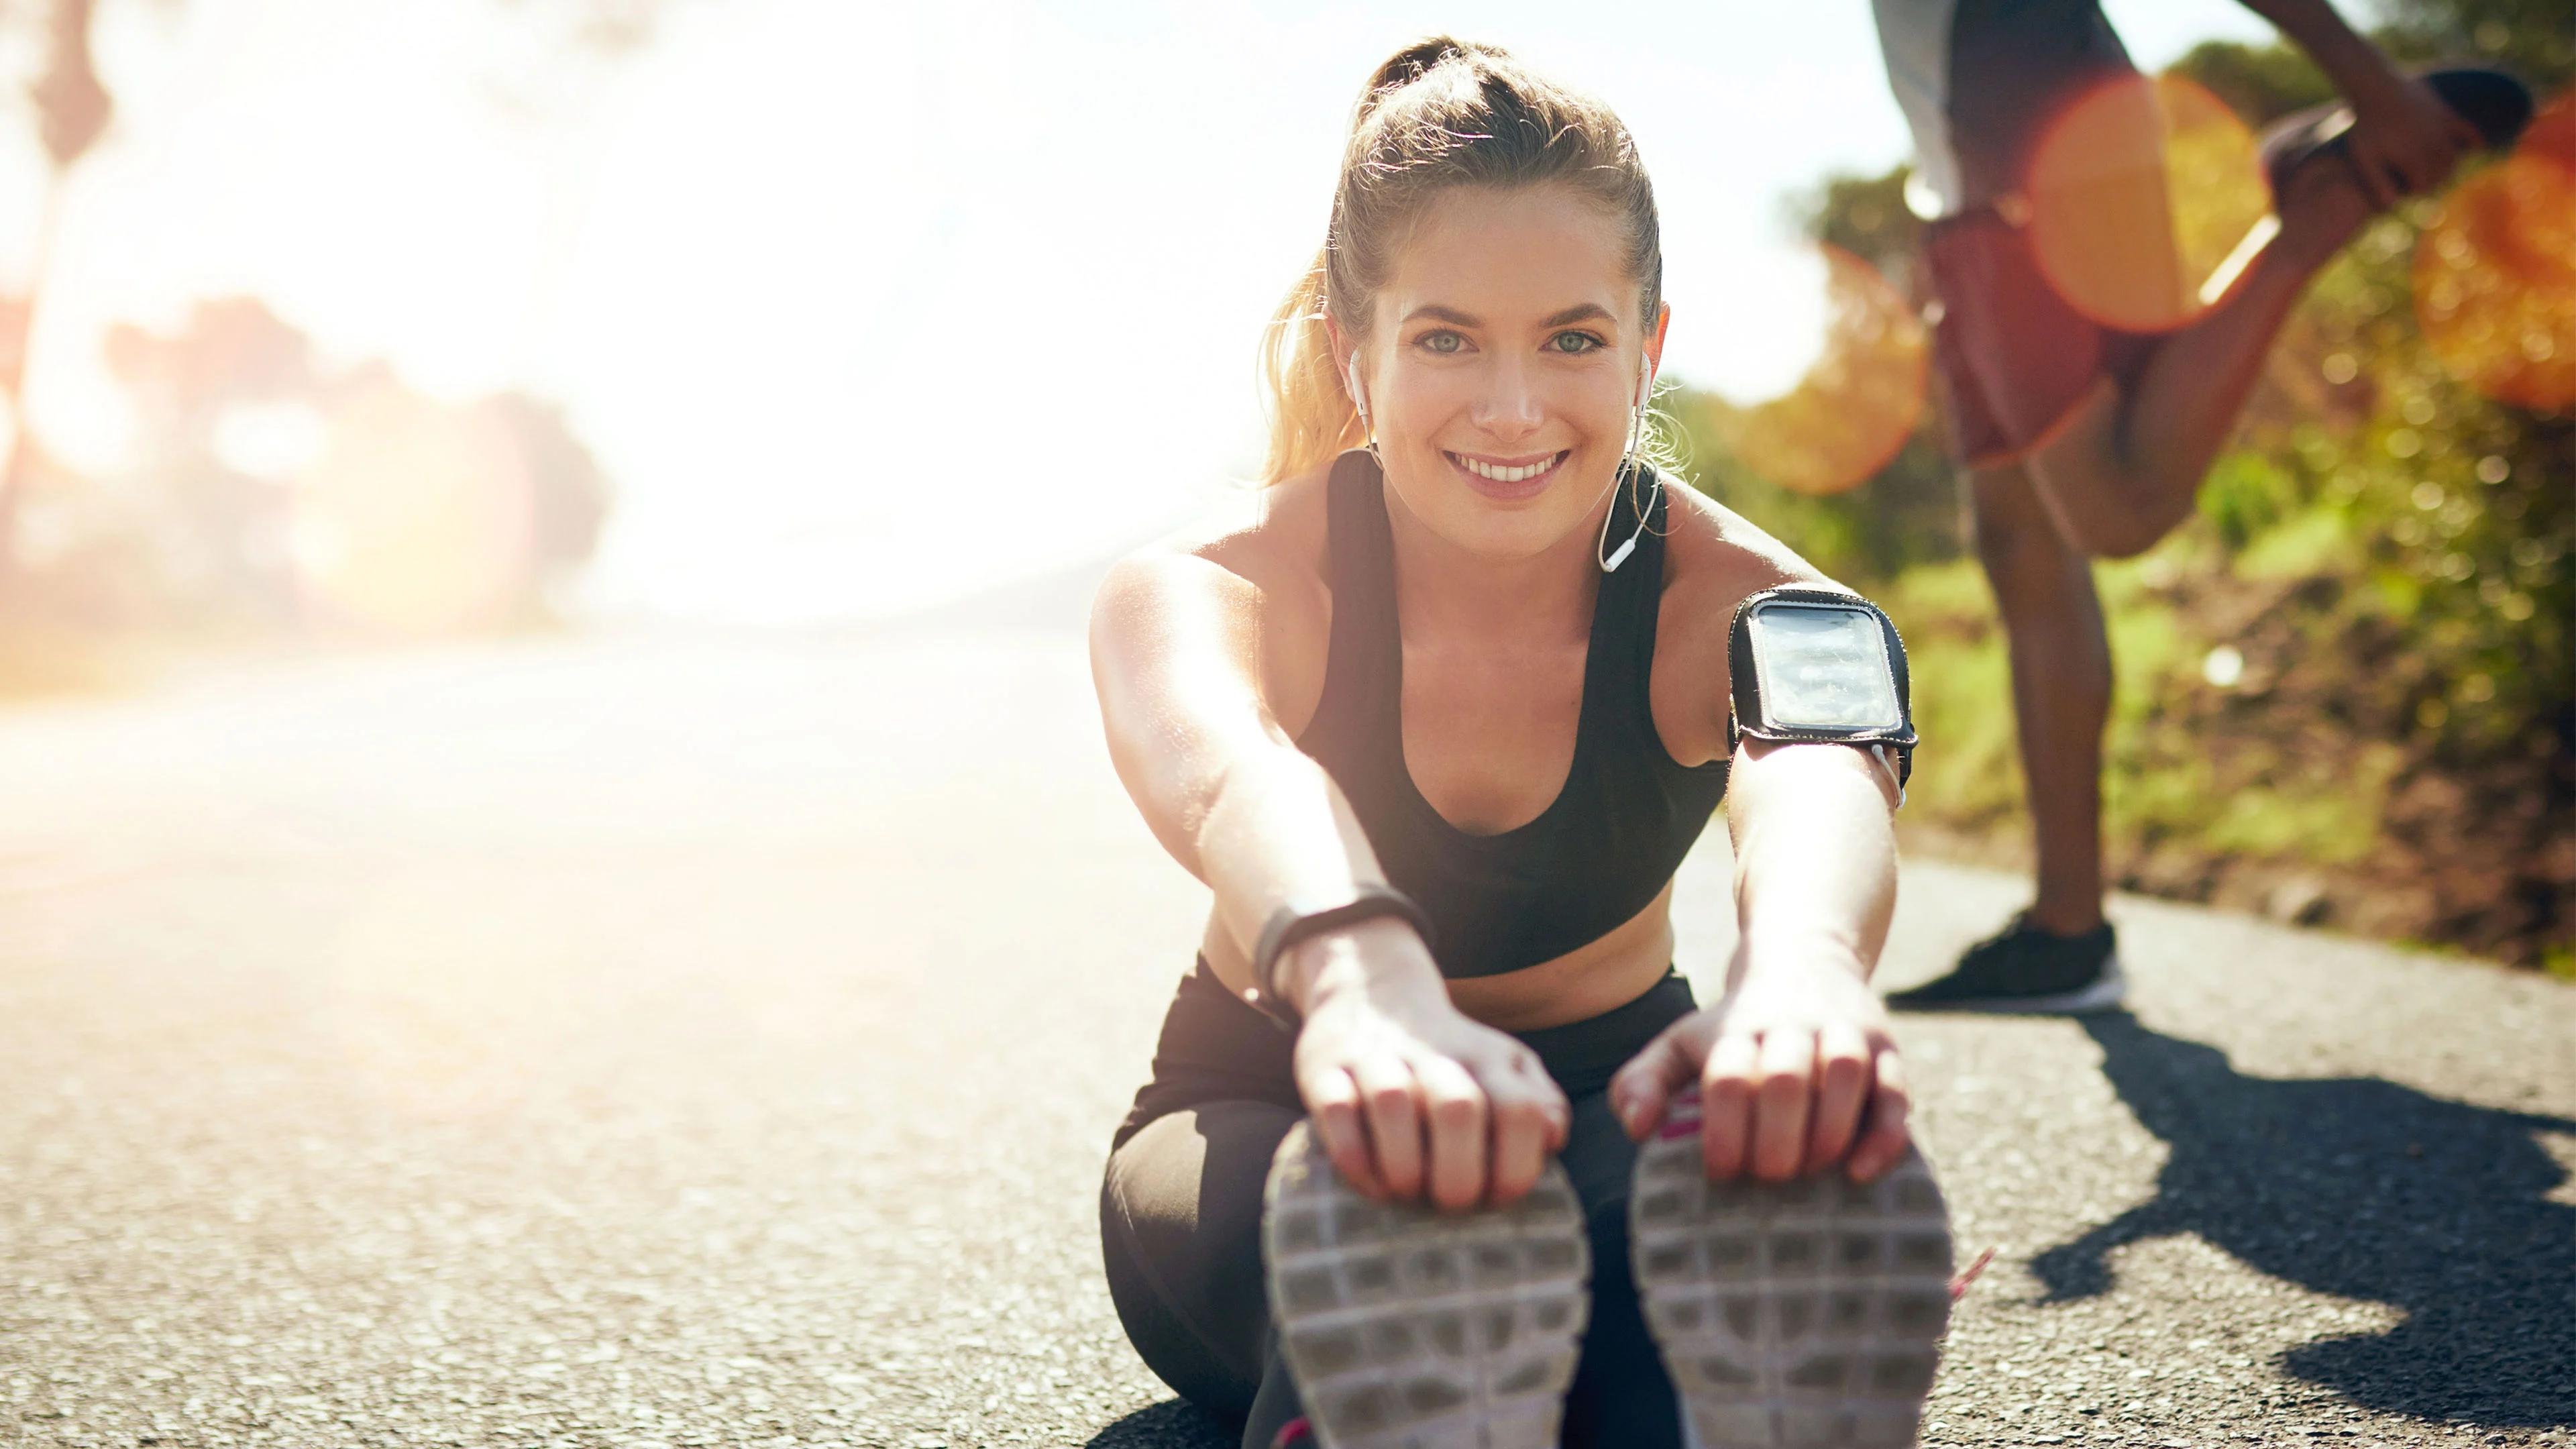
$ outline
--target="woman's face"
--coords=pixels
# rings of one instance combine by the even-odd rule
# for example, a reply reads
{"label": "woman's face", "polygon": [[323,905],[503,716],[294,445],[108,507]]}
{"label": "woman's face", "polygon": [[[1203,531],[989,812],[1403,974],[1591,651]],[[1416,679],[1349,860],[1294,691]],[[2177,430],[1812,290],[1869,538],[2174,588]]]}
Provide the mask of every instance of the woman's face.
{"label": "woman's face", "polygon": [[1478,187],[1451,188],[1433,201],[1376,299],[1367,340],[1356,343],[1358,372],[1390,486],[1408,511],[1445,540],[1479,556],[1529,558],[1594,525],[1624,451],[1639,384],[1661,352],[1664,315],[1649,335],[1639,328],[1639,284],[1626,274],[1620,228],[1600,207],[1565,187],[1546,186],[1507,191]]}

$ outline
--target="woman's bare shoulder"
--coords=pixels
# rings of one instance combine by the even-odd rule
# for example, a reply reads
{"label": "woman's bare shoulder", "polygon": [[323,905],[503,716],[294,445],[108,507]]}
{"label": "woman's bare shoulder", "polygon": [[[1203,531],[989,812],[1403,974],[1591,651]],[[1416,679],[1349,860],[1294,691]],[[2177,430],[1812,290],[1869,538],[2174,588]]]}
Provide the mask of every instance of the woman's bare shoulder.
{"label": "woman's bare shoulder", "polygon": [[[1324,507],[1324,475],[1320,472],[1265,486],[1232,485],[1215,503],[1180,527],[1125,556],[1111,569],[1111,584],[1129,589],[1150,581],[1168,586],[1173,579],[1193,579],[1230,591],[1247,588],[1262,595],[1291,599],[1321,585],[1326,521]],[[1187,566],[1193,562],[1213,568]]]}
{"label": "woman's bare shoulder", "polygon": [[1258,675],[1263,696],[1284,728],[1300,730],[1319,696],[1330,636],[1331,598],[1325,579],[1327,473],[1320,471],[1270,485],[1235,489],[1196,520],[1119,561],[1106,578],[1093,606],[1094,653],[1157,652],[1173,637],[1223,637],[1237,641],[1225,649]]}

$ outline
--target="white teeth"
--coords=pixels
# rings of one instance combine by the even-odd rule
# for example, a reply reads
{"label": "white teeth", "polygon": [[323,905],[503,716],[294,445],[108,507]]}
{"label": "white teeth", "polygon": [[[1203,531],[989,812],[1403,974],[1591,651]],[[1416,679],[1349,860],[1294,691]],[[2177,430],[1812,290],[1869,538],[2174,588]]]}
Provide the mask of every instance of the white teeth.
{"label": "white teeth", "polygon": [[1476,459],[1453,454],[1457,461],[1469,471],[1493,481],[1515,483],[1535,477],[1551,469],[1561,458],[1561,453],[1537,464],[1518,467],[1507,467],[1488,464]]}

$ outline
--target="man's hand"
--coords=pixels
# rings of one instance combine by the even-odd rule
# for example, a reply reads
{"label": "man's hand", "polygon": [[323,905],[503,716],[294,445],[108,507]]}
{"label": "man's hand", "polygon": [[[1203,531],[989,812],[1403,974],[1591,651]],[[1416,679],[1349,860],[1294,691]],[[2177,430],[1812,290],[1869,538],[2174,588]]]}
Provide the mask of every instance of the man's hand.
{"label": "man's hand", "polygon": [[2348,96],[2356,119],[2345,140],[2361,186],[2378,208],[2386,209],[2404,196],[2427,193],[2443,185],[2462,156],[2483,144],[2477,130],[2421,82],[2391,73],[2380,83],[2361,88]]}
{"label": "man's hand", "polygon": [[1705,1165],[1713,1180],[1748,1175],[1771,1182],[1819,1174],[1839,1164],[1854,1181],[1869,1181],[1896,1164],[1907,1148],[1908,1093],[1883,1006],[1851,963],[1804,962],[1746,966],[1725,999],[1668,1027],[1612,1080],[1610,1100],[1631,1137],[1641,1139],[1659,1125],[1674,1102],[1697,1084]]}

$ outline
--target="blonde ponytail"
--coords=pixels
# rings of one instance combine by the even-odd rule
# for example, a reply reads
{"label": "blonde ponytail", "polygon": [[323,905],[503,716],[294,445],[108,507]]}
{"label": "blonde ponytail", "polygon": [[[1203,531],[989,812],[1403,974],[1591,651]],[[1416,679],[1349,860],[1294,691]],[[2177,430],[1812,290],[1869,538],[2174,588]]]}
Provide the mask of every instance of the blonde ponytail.
{"label": "blonde ponytail", "polygon": [[1323,466],[1342,451],[1367,441],[1357,411],[1333,356],[1326,316],[1327,255],[1320,253],[1311,267],[1287,293],[1265,335],[1261,364],[1264,392],[1269,401],[1269,446],[1261,482],[1270,485]]}

